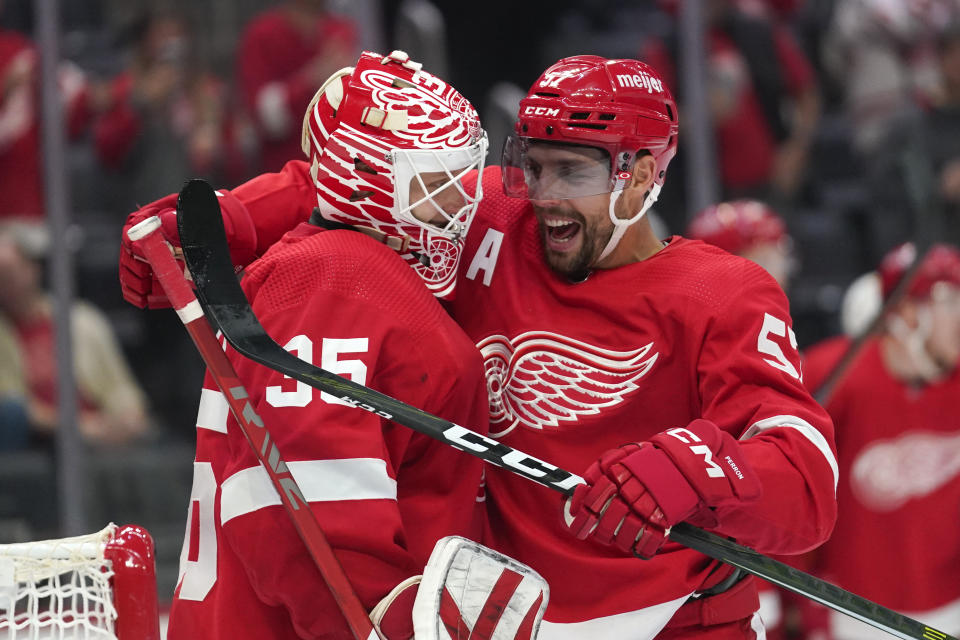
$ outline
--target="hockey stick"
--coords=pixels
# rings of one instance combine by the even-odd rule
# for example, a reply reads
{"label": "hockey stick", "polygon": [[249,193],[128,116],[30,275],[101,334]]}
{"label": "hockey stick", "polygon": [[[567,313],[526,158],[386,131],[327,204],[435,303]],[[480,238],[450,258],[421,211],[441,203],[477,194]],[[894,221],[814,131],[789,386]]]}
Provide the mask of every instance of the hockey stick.
{"label": "hockey stick", "polygon": [[[203,181],[193,180],[181,190],[178,223],[184,256],[197,288],[197,294],[210,318],[238,353],[260,364],[329,393],[355,407],[372,412],[569,496],[583,480],[579,476],[458,425],[300,360],[271,339],[257,320],[235,275],[215,192]],[[906,640],[958,640],[951,636],[731,541],[685,523],[680,523],[670,530],[671,539],[703,554],[741,569]]]}
{"label": "hockey stick", "polygon": [[868,342],[879,334],[881,330],[885,325],[888,313],[905,298],[917,275],[929,250],[929,242],[921,247],[917,247],[918,255],[892,290],[880,309],[875,315],[867,327],[851,341],[832,369],[812,395],[821,406],[826,407],[832,398],[834,393]]}
{"label": "hockey stick", "polygon": [[161,222],[155,215],[128,230],[129,239],[141,249],[152,267],[156,276],[227,401],[230,409],[248,442],[267,473],[297,531],[307,548],[357,640],[373,640],[380,638],[333,552],[312,511],[265,425],[250,403],[248,394],[221,346],[162,234],[156,233]]}
{"label": "hockey stick", "polygon": [[876,336],[885,325],[888,313],[905,298],[936,239],[942,237],[942,230],[937,218],[937,211],[940,205],[935,195],[934,178],[923,136],[915,131],[908,137],[909,145],[900,158],[900,168],[906,182],[907,192],[916,218],[916,238],[913,244],[916,254],[913,262],[904,273],[866,329],[853,339],[830,372],[813,394],[818,403],[825,407],[829,404],[833,394],[868,341]]}

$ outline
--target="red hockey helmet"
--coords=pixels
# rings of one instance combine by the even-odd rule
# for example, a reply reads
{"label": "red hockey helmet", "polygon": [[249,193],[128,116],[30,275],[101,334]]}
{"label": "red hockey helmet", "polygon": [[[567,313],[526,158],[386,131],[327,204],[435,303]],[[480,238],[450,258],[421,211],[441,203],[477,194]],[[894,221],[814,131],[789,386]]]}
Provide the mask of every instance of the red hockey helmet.
{"label": "red hockey helmet", "polygon": [[[508,138],[502,158],[504,188],[507,195],[518,198],[546,199],[579,197],[619,191],[628,184],[636,155],[643,150],[650,151],[656,162],[655,185],[644,211],[655,201],[670,161],[676,153],[678,126],[676,105],[670,91],[654,69],[640,61],[584,55],[562,59],[547,69],[536,81],[520,104],[515,136]],[[602,149],[610,161],[609,175],[560,177],[544,185],[530,169],[526,153],[530,144],[546,142]]]}
{"label": "red hockey helmet", "polygon": [[691,238],[698,239],[721,248],[733,254],[738,254],[753,246],[762,243],[771,243],[776,244],[789,242],[786,227],[783,221],[775,211],[763,202],[745,199],[721,203],[709,206],[697,214],[689,224],[686,235]]}
{"label": "red hockey helmet", "polygon": [[417,271],[433,294],[444,298],[452,293],[463,243],[481,196],[480,179],[468,194],[462,183],[463,176],[473,170],[482,171],[488,143],[474,107],[450,85],[424,71],[403,52],[396,51],[385,57],[371,52],[362,53],[355,68],[345,68],[329,78],[314,96],[303,121],[302,147],[311,162],[311,172],[317,188],[319,209],[325,219],[357,227],[393,247]]}
{"label": "red hockey helmet", "polygon": [[[929,297],[936,283],[945,282],[960,287],[960,252],[955,247],[944,244],[935,244],[930,249],[915,275],[907,293],[911,297],[920,298]],[[893,290],[916,259],[916,247],[911,243],[905,243],[890,251],[883,259],[878,269],[881,279],[884,298],[888,297]]]}

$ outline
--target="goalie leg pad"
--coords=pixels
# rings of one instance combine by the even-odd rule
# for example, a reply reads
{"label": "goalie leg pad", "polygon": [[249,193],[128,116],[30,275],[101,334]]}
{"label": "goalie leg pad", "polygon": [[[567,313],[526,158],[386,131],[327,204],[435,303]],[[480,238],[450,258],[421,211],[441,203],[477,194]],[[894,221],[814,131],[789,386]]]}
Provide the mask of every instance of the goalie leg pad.
{"label": "goalie leg pad", "polygon": [[530,567],[470,540],[459,537],[447,537],[438,541],[424,571],[413,609],[413,617],[416,640],[534,640],[548,602],[549,588],[545,580]]}

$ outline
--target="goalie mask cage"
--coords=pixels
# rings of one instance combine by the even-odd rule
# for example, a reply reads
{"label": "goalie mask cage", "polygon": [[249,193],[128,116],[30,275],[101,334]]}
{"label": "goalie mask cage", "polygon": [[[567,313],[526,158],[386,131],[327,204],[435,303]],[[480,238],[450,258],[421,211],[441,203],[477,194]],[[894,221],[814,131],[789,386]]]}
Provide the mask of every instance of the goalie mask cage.
{"label": "goalie mask cage", "polygon": [[33,542],[0,545],[0,640],[160,640],[153,540],[145,529],[134,525],[119,527],[112,524],[98,532],[82,536]]}

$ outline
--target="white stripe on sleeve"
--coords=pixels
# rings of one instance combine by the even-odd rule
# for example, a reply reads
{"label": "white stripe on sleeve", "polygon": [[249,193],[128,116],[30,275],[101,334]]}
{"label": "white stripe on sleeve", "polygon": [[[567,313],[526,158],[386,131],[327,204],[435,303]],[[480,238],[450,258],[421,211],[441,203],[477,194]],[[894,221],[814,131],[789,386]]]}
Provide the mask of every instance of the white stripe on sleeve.
{"label": "white stripe on sleeve", "polygon": [[[308,502],[385,499],[397,500],[396,481],[387,474],[385,461],[375,458],[354,458],[346,459],[287,462],[291,473]],[[265,468],[260,465],[236,472],[223,482],[221,492],[221,525],[234,518],[267,507],[281,504],[280,498],[273,486]]]}
{"label": "white stripe on sleeve", "polygon": [[780,415],[761,420],[750,426],[740,438],[742,440],[752,437],[769,429],[779,427],[792,428],[796,429],[814,445],[822,454],[831,468],[834,478],[834,487],[836,491],[839,476],[838,465],[836,460],[825,437],[812,425],[799,417],[787,415]]}

